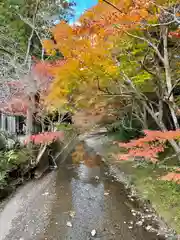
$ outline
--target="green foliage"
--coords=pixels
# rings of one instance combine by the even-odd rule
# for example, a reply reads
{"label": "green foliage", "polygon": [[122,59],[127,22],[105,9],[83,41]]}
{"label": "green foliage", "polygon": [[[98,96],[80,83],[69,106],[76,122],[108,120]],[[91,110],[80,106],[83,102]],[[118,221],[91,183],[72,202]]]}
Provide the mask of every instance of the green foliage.
{"label": "green foliage", "polygon": [[[2,1],[0,4],[0,24],[1,32],[0,45],[4,47],[2,48],[8,49],[11,54],[13,54],[13,47],[12,49],[13,44],[15,44],[17,52],[21,54],[26,51],[26,46],[30,32],[30,27],[26,25],[23,21],[21,21],[19,17],[16,13],[19,7],[21,7],[21,2],[19,2],[16,6],[17,2],[15,1],[11,2],[13,1],[6,0],[8,1]],[[21,12],[19,13],[23,14],[23,8],[21,8]]]}
{"label": "green foliage", "polygon": [[33,157],[33,153],[27,149],[25,147],[24,149],[14,150],[4,151],[0,151],[0,188],[2,188],[7,184],[8,178],[8,173],[16,169],[21,168],[22,168],[22,172],[25,165],[23,164],[28,164],[32,158]]}
{"label": "green foliage", "polygon": [[7,178],[7,172],[5,171],[1,171],[0,174],[0,189],[1,189],[5,186],[7,185],[6,176]]}
{"label": "green foliage", "polygon": [[0,131],[0,151],[4,151],[8,149],[18,149],[20,145],[20,143],[16,135],[12,134],[7,133],[9,132],[4,131]]}
{"label": "green foliage", "polygon": [[24,155],[21,155],[18,151],[12,150],[10,150],[4,153],[5,159],[7,159],[7,162],[11,164],[12,166],[16,166],[26,161],[27,161],[27,157],[24,153]]}
{"label": "green foliage", "polygon": [[6,148],[7,142],[5,136],[2,134],[0,134],[0,150],[5,150]]}
{"label": "green foliage", "polygon": [[[151,74],[144,70],[141,65],[140,62],[142,62],[148,49],[149,49],[148,57],[149,55],[149,57],[153,54],[149,48],[147,43],[128,36],[124,36],[123,38],[119,40],[116,44],[116,46],[118,49],[119,53],[117,56],[117,60],[118,60],[120,64],[119,65],[120,72],[124,72],[131,79],[132,79],[134,84],[143,91],[147,92],[151,91],[152,92],[156,86],[153,81],[152,78]],[[140,36],[144,34],[140,31],[133,31],[133,34],[142,37]]]}
{"label": "green foliage", "polygon": [[19,158],[18,160],[18,155],[16,151],[12,150],[11,150],[4,152],[0,152],[0,171],[4,171],[4,170],[8,171],[16,167],[20,162]]}
{"label": "green foliage", "polygon": [[[14,55],[14,51],[22,58],[25,54],[27,49],[28,41],[32,31],[33,21],[34,16],[35,12],[36,12],[35,25],[37,31],[34,31],[31,43],[30,50],[31,54],[36,56],[40,56],[41,52],[41,43],[39,37],[50,36],[49,27],[52,26],[52,21],[63,19],[67,20],[67,19],[73,15],[72,4],[68,4],[66,0],[62,0],[57,5],[56,1],[46,0],[44,1],[40,0],[36,11],[36,8],[38,1],[34,0],[28,0],[30,1],[22,0],[2,0],[0,3],[0,27],[1,31],[0,42],[0,51],[8,51],[10,55]],[[37,32],[39,35],[38,37]]]}
{"label": "green foliage", "polygon": [[63,123],[59,123],[61,124],[56,124],[56,128],[58,131],[62,131],[60,130],[65,131],[71,131],[73,128],[73,126],[69,124]]}
{"label": "green foliage", "polygon": [[111,135],[114,135],[115,139],[121,141],[125,142],[137,137],[141,136],[142,132],[141,133],[142,128],[138,121],[134,119],[132,120],[126,117],[124,120],[120,120],[115,122],[107,127],[108,130]]}
{"label": "green foliage", "polygon": [[3,188],[4,184],[5,186],[7,182],[7,178],[6,180],[9,171],[14,167],[14,163],[12,162],[14,162],[16,158],[15,154],[14,157],[11,152],[9,155],[9,152],[0,152],[0,188]]}
{"label": "green foliage", "polygon": [[133,82],[134,80],[137,85],[139,84],[139,85],[144,83],[145,81],[150,80],[151,80],[151,75],[145,71],[142,71],[141,73],[133,77],[132,78]]}

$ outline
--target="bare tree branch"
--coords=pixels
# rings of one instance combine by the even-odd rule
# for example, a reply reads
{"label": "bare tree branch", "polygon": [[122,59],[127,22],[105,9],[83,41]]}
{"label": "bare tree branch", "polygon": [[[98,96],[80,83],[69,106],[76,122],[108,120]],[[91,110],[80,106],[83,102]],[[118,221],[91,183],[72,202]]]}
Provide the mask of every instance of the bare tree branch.
{"label": "bare tree branch", "polygon": [[115,9],[119,12],[122,13],[122,11],[113,4],[107,0],[104,0],[102,1],[106,3]]}
{"label": "bare tree branch", "polygon": [[35,26],[36,16],[40,2],[40,0],[37,0],[36,3],[35,10],[33,16],[33,25],[34,27],[32,29],[31,34],[28,40],[28,44],[25,58],[24,63],[26,64],[27,63],[30,50],[31,43],[35,30]]}
{"label": "bare tree branch", "polygon": [[168,101],[171,96],[173,92],[173,91],[178,84],[180,83],[180,79],[178,79],[174,85],[173,85],[168,97]]}
{"label": "bare tree branch", "polygon": [[130,36],[134,38],[138,39],[147,43],[148,43],[149,46],[153,48],[155,52],[158,56],[162,63],[164,64],[164,59],[160,52],[159,51],[157,47],[158,46],[156,46],[151,42],[147,39],[142,37],[140,37],[136,35],[130,33],[124,30],[125,33]]}

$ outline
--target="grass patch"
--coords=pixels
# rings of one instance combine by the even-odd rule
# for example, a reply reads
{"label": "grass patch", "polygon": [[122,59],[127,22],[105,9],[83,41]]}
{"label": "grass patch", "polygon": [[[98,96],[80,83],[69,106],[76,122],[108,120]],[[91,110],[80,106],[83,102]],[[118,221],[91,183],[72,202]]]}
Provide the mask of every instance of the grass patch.
{"label": "grass patch", "polygon": [[[138,191],[142,194],[143,198],[150,200],[153,206],[159,215],[162,216],[169,225],[176,230],[179,235],[180,233],[180,185],[173,182],[169,182],[158,180],[158,177],[167,173],[161,169],[153,169],[152,167],[148,167],[136,168],[132,166],[132,162],[130,165],[127,161],[126,163],[122,163],[120,167],[125,170],[125,172],[131,175],[133,184],[135,184]],[[130,169],[130,172],[127,170]]]}
{"label": "grass patch", "polygon": [[[145,163],[147,162],[137,164],[137,162],[127,161],[117,161],[110,156],[113,153],[118,154],[120,150],[117,146],[112,144],[113,143],[108,143],[108,148],[106,145],[105,149],[106,153],[104,154],[109,157],[110,164],[115,164],[122,171],[130,177],[132,183],[136,188],[139,193],[142,197],[142,198],[150,200],[153,207],[156,211],[165,221],[165,222],[179,234],[180,234],[180,185],[173,182],[159,180],[159,176],[160,177],[167,174],[177,163],[176,159],[172,161],[161,166]],[[164,156],[161,156],[163,160]]]}

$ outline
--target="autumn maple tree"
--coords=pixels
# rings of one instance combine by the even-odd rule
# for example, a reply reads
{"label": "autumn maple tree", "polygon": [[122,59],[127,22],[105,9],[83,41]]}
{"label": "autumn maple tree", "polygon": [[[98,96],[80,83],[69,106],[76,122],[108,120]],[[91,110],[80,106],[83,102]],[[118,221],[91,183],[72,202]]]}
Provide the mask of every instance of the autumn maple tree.
{"label": "autumn maple tree", "polygon": [[[177,43],[171,40],[178,34],[179,16],[179,6],[176,2],[169,4],[168,1],[163,3],[150,1],[140,0],[136,1],[101,1],[95,6],[82,15],[78,23],[71,26],[63,22],[57,25],[51,30],[55,41],[49,40],[44,40],[44,45],[46,52],[53,55],[58,51],[62,53],[65,64],[59,67],[52,67],[51,71],[53,75],[54,79],[49,97],[57,105],[66,102],[71,98],[75,102],[79,103],[86,100],[85,107],[89,103],[98,101],[99,95],[109,97],[119,96],[119,101],[125,106],[120,110],[127,115],[127,111],[141,122],[143,129],[148,127],[149,116],[160,131],[167,131],[167,129],[179,129],[179,125],[177,116],[178,108],[178,104],[174,95],[174,89],[179,84],[177,64],[175,53]],[[179,152],[179,147],[174,139],[168,139],[175,152]],[[168,47],[169,42],[171,42],[172,48]],[[165,114],[165,107],[169,114]],[[91,88],[92,95],[88,94]],[[169,60],[169,55],[171,55],[171,63]]]}
{"label": "autumn maple tree", "polygon": [[175,140],[173,139],[179,140],[180,138],[180,130],[172,131],[163,131],[165,132],[160,131],[144,130],[144,132],[145,136],[138,139],[131,140],[130,142],[126,143],[119,143],[119,146],[127,150],[127,153],[123,154],[119,154],[118,158],[121,160],[137,159],[135,158],[139,157],[142,159],[150,160],[150,161],[154,162],[158,161],[158,154],[164,151],[166,147],[166,142],[170,140]]}
{"label": "autumn maple tree", "polygon": [[[54,79],[49,97],[55,106],[73,101],[74,107],[79,106],[83,107],[83,103],[86,108],[92,106],[100,100],[115,99],[119,98],[120,116],[131,115],[133,119],[138,119],[144,129],[149,128],[149,118],[152,121],[155,127],[160,132],[147,132],[145,137],[136,141],[134,147],[131,142],[124,145],[125,148],[132,147],[124,158],[131,156],[143,156],[155,160],[159,152],[163,151],[167,140],[177,154],[180,150],[179,145],[177,141],[179,132],[178,111],[179,113],[178,98],[174,95],[174,91],[178,86],[179,82],[178,75],[178,64],[176,56],[177,40],[179,37],[179,14],[180,10],[176,0],[170,4],[168,1],[162,2],[158,2],[139,0],[133,1],[108,1],[105,0],[100,2],[81,16],[78,23],[71,26],[64,22],[59,23],[52,30],[54,40],[44,40],[43,44],[47,54],[52,55],[56,55],[59,51],[62,55],[63,64],[51,66],[50,71]],[[174,135],[170,130],[174,130]]]}
{"label": "autumn maple tree", "polygon": [[37,134],[35,134],[31,135],[28,139],[25,140],[25,144],[32,143],[36,145],[45,144],[49,144],[59,139],[62,141],[64,137],[64,135],[62,131],[60,132],[45,132]]}
{"label": "autumn maple tree", "polygon": [[0,105],[1,111],[9,114],[25,116],[27,121],[27,134],[31,135],[33,131],[33,126],[34,122],[38,122],[42,125],[50,106],[47,106],[45,102],[45,97],[48,93],[50,85],[52,79],[50,75],[47,70],[49,64],[44,66],[44,62],[39,62],[33,58],[33,64],[30,72],[26,72],[19,75],[19,79],[11,80],[7,80],[3,82],[2,86],[3,96],[1,96]]}
{"label": "autumn maple tree", "polygon": [[62,53],[65,64],[59,67],[53,66],[50,72],[54,75],[54,80],[49,98],[54,101],[54,103],[58,105],[67,101],[69,96],[73,97],[73,100],[77,103],[82,102],[85,98],[86,104],[96,98],[97,96],[92,97],[88,93],[90,90],[96,94],[97,90],[97,86],[104,86],[108,85],[110,81],[116,77],[118,73],[118,69],[111,57],[109,49],[111,48],[111,44],[108,41],[107,43],[102,40],[96,38],[96,36],[85,34],[81,35],[76,27],[77,26],[70,26],[64,22],[60,22],[52,31],[56,43],[47,40],[43,42],[47,53],[55,53],[52,51],[58,51]]}
{"label": "autumn maple tree", "polygon": [[[119,147],[124,151],[125,149],[125,153],[123,153],[119,154],[115,157],[122,161],[133,160],[134,160],[145,161],[143,160],[149,161],[153,163],[158,163],[159,159],[159,154],[163,152],[164,152],[167,147],[166,143],[170,140],[177,140],[179,143],[180,135],[180,130],[172,131],[163,131],[165,132],[159,131],[145,130],[144,132],[144,136],[138,139],[131,140],[130,142],[126,143],[118,143]],[[159,180],[168,181],[173,181],[179,184],[180,182],[180,172],[179,174],[180,169],[176,167],[175,169],[172,169],[172,172],[170,172],[163,176],[159,178]],[[173,156],[177,157],[178,152],[177,154],[173,155]]]}

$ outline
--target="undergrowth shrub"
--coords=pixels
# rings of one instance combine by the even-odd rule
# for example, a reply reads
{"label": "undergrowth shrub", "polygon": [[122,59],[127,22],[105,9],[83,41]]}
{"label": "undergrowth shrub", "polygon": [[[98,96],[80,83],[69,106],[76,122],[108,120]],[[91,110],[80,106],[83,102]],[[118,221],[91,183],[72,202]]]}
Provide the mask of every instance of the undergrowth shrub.
{"label": "undergrowth shrub", "polygon": [[114,123],[108,125],[107,128],[108,132],[112,135],[114,135],[116,141],[117,140],[122,141],[122,142],[126,142],[132,139],[142,136],[142,129],[141,125],[138,120],[134,119],[130,119],[127,117],[122,120],[115,121]]}

